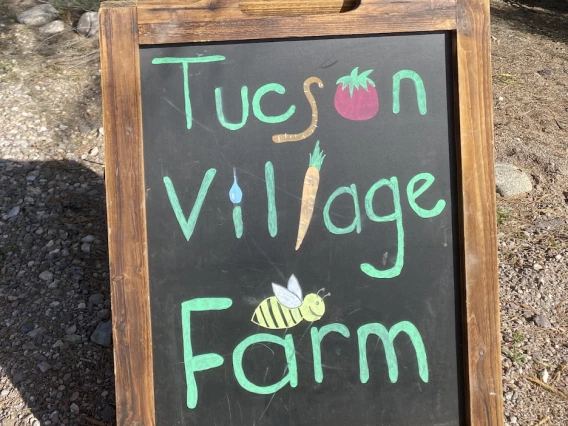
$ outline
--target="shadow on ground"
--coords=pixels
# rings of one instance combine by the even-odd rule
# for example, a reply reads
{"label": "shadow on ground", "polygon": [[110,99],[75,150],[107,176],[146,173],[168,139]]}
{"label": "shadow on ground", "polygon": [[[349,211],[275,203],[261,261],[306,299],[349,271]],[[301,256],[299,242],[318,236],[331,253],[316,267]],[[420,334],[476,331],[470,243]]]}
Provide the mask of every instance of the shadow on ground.
{"label": "shadow on ground", "polygon": [[19,163],[0,159],[0,313],[0,375],[2,390],[0,424],[7,425],[39,424],[34,418],[46,425],[114,425],[114,388],[112,346],[93,343],[91,337],[96,328],[110,319],[110,312],[104,183],[102,177],[77,162],[59,161]]}
{"label": "shadow on ground", "polygon": [[491,14],[493,19],[498,19],[509,24],[515,28],[534,34],[545,36],[555,41],[568,43],[568,1],[564,0],[507,0],[503,2],[493,2],[491,8]]}

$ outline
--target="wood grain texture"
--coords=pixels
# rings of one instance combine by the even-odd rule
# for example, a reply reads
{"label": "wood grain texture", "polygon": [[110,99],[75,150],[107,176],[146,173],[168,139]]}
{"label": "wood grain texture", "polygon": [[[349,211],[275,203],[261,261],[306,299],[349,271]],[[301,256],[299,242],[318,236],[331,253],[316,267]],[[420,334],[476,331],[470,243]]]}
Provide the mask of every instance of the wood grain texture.
{"label": "wood grain texture", "polygon": [[[239,0],[238,5],[243,12],[247,14],[272,15],[295,15],[308,14],[339,13],[354,9],[358,3],[358,0],[255,0]],[[176,0],[139,0],[138,4],[143,5],[182,5],[186,6],[189,4],[197,3],[201,0],[188,0],[184,1]]]}
{"label": "wood grain texture", "polygon": [[462,230],[463,251],[462,272],[465,284],[464,316],[466,331],[466,373],[467,389],[466,407],[470,425],[480,425],[496,426],[503,425],[499,301],[497,261],[496,216],[492,106],[489,0],[458,0],[457,11],[457,69],[459,97],[459,135],[460,139]]}
{"label": "wood grain texture", "polygon": [[313,0],[311,1],[301,0],[239,0],[239,8],[246,14],[267,15],[304,15],[334,13],[342,13],[353,9],[358,5],[358,0]]}
{"label": "wood grain texture", "polygon": [[[456,29],[456,0],[363,0],[356,9],[345,13],[322,14],[295,16],[265,16],[252,13],[244,13],[236,0],[199,0],[181,4],[178,0],[174,3],[139,3],[138,10],[139,40],[141,44],[154,44],[235,40],[252,40],[266,38],[285,38],[311,36],[349,35],[446,30]],[[335,0],[317,0],[318,8],[333,7]]]}
{"label": "wood grain texture", "polygon": [[114,361],[116,380],[116,405],[118,425],[154,426],[154,408],[153,379],[146,227],[140,82],[138,36],[135,7],[119,7],[115,4],[100,9],[100,35],[103,102],[103,123],[105,130],[105,166],[112,307],[113,316]]}

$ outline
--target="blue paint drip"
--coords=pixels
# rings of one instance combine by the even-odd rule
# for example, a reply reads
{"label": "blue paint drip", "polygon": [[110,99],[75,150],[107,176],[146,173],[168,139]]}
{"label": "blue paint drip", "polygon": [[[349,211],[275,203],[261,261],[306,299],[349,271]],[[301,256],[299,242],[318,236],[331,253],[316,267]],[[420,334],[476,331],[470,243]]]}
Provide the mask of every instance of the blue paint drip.
{"label": "blue paint drip", "polygon": [[229,192],[229,196],[232,203],[237,204],[241,202],[242,198],[242,191],[240,187],[238,186],[236,174],[236,170],[237,169],[233,168],[234,176],[234,182]]}

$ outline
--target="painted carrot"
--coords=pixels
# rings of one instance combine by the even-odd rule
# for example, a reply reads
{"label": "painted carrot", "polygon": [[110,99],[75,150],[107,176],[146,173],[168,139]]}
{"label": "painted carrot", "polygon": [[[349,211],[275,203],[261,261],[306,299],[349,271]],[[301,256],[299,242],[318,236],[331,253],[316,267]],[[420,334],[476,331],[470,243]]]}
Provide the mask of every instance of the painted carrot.
{"label": "painted carrot", "polygon": [[319,147],[319,140],[318,140],[314,149],[314,153],[310,155],[309,169],[308,167],[305,177],[302,194],[302,198],[297,240],[295,250],[299,249],[306,234],[312,218],[314,206],[320,179],[320,170],[325,156]]}

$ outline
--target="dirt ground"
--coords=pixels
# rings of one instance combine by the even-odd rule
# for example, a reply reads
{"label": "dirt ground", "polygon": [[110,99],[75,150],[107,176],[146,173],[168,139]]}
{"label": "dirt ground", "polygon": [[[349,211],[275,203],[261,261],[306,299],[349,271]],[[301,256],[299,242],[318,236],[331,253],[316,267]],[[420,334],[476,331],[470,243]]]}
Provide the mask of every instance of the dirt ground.
{"label": "dirt ground", "polygon": [[495,137],[495,161],[510,163],[520,167],[532,177],[534,190],[527,195],[514,199],[498,199],[498,220],[504,399],[507,424],[536,425],[568,425],[568,271],[567,260],[568,234],[566,225],[568,192],[568,1],[538,1],[522,0],[518,2],[492,1],[492,47]]}
{"label": "dirt ground", "polygon": [[[16,14],[36,4],[31,0],[0,0],[0,389],[0,425],[114,425],[114,393],[112,367],[112,348],[94,344],[88,339],[99,324],[107,320],[109,304],[108,267],[104,203],[100,76],[96,42],[84,39],[71,31],[79,16],[76,10],[62,9],[61,18],[69,29],[62,35],[45,40],[35,30],[15,23]],[[492,0],[492,47],[496,161],[517,165],[530,175],[534,189],[529,194],[510,199],[499,199],[497,208],[505,420],[507,425],[568,425],[568,4],[567,0]],[[14,200],[21,201],[22,214],[13,210]]]}

